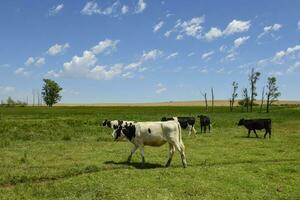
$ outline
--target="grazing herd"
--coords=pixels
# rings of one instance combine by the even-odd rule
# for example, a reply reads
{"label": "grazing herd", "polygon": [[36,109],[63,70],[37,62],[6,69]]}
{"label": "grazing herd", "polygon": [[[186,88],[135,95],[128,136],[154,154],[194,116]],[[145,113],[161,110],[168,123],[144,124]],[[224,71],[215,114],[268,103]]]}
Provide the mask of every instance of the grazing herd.
{"label": "grazing herd", "polygon": [[[144,151],[144,146],[161,146],[166,143],[170,144],[169,145],[169,157],[165,166],[169,167],[174,153],[176,149],[180,153],[183,167],[185,168],[187,164],[185,153],[185,149],[184,144],[182,140],[182,136],[181,129],[188,129],[189,135],[193,133],[196,134],[195,125],[196,119],[193,117],[162,117],[161,121],[147,122],[124,121],[122,120],[113,120],[111,121],[106,119],[102,122],[102,126],[104,126],[113,129],[112,135],[115,141],[125,137],[128,140],[134,145],[126,162],[130,162],[133,155],[138,148],[141,154],[142,162],[143,166],[145,162]],[[260,130],[265,129],[264,139],[268,133],[271,139],[271,119],[252,119],[248,120],[244,119],[241,119],[238,124],[238,126],[245,126],[248,130],[248,138],[252,130],[255,134],[257,138],[258,136],[255,130]],[[209,133],[211,129],[211,121],[209,117],[202,115],[197,116],[200,120],[200,131],[206,133],[207,127]]]}

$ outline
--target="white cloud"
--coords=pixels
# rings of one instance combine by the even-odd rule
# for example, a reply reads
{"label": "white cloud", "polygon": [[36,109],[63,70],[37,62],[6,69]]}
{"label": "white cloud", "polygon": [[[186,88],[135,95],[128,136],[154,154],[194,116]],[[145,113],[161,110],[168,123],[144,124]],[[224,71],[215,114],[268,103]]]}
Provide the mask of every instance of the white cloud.
{"label": "white cloud", "polygon": [[87,51],[84,51],[82,56],[81,57],[77,56],[74,56],[71,61],[67,62],[66,61],[63,65],[64,71],[63,70],[64,74],[66,74],[72,76],[88,76],[88,75],[90,72],[90,67],[94,66],[96,63],[97,59],[94,53],[91,51],[85,50]]}
{"label": "white cloud", "polygon": [[46,62],[45,63],[45,58],[44,58],[40,57],[42,58],[37,58],[35,64],[37,66],[41,66],[45,64]]}
{"label": "white cloud", "polygon": [[47,53],[53,56],[64,52],[66,49],[70,47],[69,43],[66,43],[61,45],[57,44],[56,44],[52,46],[48,49]]}
{"label": "white cloud", "polygon": [[140,61],[138,62],[131,63],[126,66],[125,67],[126,70],[135,70],[139,68],[142,64],[142,62]]}
{"label": "white cloud", "polygon": [[201,58],[206,60],[210,59],[210,58],[214,53],[214,51],[211,51],[207,52],[203,54],[202,54]]}
{"label": "white cloud", "polygon": [[74,77],[82,77],[89,78],[97,80],[108,80],[112,78],[121,74],[123,66],[120,64],[116,64],[112,66],[103,66],[99,65],[95,66],[97,61],[96,55],[98,54],[111,52],[114,48],[115,49],[119,41],[118,39],[114,41],[109,39],[104,39],[106,40],[101,41],[96,45],[89,50],[84,51],[82,56],[74,56],[69,62],[65,62],[63,66],[63,70],[59,73],[53,72],[48,73],[53,75],[56,77],[62,75]]}
{"label": "white cloud", "polygon": [[153,32],[155,32],[159,31],[159,28],[160,30],[163,25],[165,23],[162,21],[159,22],[159,23],[153,26]]}
{"label": "white cloud", "polygon": [[219,51],[221,52],[225,52],[226,48],[227,49],[226,45],[222,45],[221,47],[220,45]]}
{"label": "white cloud", "polygon": [[162,83],[158,83],[157,86],[157,88],[155,92],[157,93],[155,94],[160,94],[167,91],[167,89]]}
{"label": "white cloud", "polygon": [[298,69],[299,67],[300,69],[300,62],[298,62],[300,61],[296,62],[291,66],[287,69],[287,73],[291,73]]}
{"label": "white cloud", "polygon": [[28,65],[32,65],[35,61],[36,60],[32,57],[29,57],[24,64],[28,66]]}
{"label": "white cloud", "polygon": [[105,40],[101,41],[96,45],[88,50],[85,50],[81,56],[74,56],[70,61],[63,63],[63,69],[59,71],[48,71],[45,76],[58,78],[59,77],[63,77],[84,78],[98,80],[110,80],[117,77],[129,78],[133,78],[135,72],[143,72],[147,68],[142,66],[146,61],[153,60],[163,56],[163,52],[157,49],[152,50],[148,51],[144,51],[137,62],[134,62],[127,65],[120,63],[115,64],[111,65],[101,65],[97,63],[97,54],[105,54],[115,48],[119,41],[117,40],[113,41],[108,39]]}
{"label": "white cloud", "polygon": [[225,60],[232,61],[236,60],[236,53],[234,52],[232,52],[228,54],[225,58]]}
{"label": "white cloud", "polygon": [[142,56],[142,60],[146,61],[147,60],[154,60],[162,56],[163,54],[163,52],[161,50],[156,49],[146,52],[144,51]]}
{"label": "white cloud", "polygon": [[282,26],[281,24],[275,24],[273,25],[264,27],[264,31],[260,34],[259,33],[258,38],[260,38],[267,34],[278,31],[279,30],[283,27]]}
{"label": "white cloud", "polygon": [[56,6],[55,6],[50,9],[49,10],[49,15],[52,16],[58,14],[61,10],[62,12],[63,7],[64,9],[64,4],[60,4]]}
{"label": "white cloud", "polygon": [[236,33],[248,31],[251,25],[250,21],[251,20],[247,21],[236,20],[235,19],[229,23],[226,28],[223,32],[224,35],[230,35]]}
{"label": "white cloud", "polygon": [[216,27],[212,27],[205,35],[205,39],[209,41],[213,41],[211,40],[221,37],[223,35],[222,31],[218,28]]}
{"label": "white cloud", "polygon": [[15,89],[16,91],[15,87],[9,86],[0,86],[0,94],[3,95],[7,95],[15,93]]}
{"label": "white cloud", "polygon": [[124,14],[128,13],[129,9],[129,7],[125,5],[123,5],[121,9],[122,14]]}
{"label": "white cloud", "polygon": [[297,28],[300,29],[300,19],[297,24]]}
{"label": "white cloud", "polygon": [[100,66],[98,65],[91,70],[89,74],[89,77],[96,80],[110,80],[115,77],[120,75],[122,72],[122,68],[123,68],[122,64],[116,64],[110,67],[106,66]]}
{"label": "white cloud", "polygon": [[176,40],[180,40],[183,39],[183,35],[180,35],[180,34],[176,36]]}
{"label": "white cloud", "polygon": [[[95,14],[104,15],[113,16],[117,16],[120,14],[118,13],[123,13],[123,6],[122,8],[119,1],[114,2],[113,4],[108,7],[103,9],[99,7],[98,3],[93,1],[89,1],[91,2],[87,2],[84,7],[81,11],[81,14],[86,15],[91,15]],[[124,9],[126,9],[125,7]]]}
{"label": "white cloud", "polygon": [[56,78],[60,77],[60,73],[55,72],[54,70],[51,70],[47,72],[45,76],[45,77],[49,77],[52,78],[52,77]]}
{"label": "white cloud", "polygon": [[190,53],[186,56],[190,57],[196,54],[193,52]]}
{"label": "white cloud", "polygon": [[165,34],[165,37],[169,37],[171,35],[172,31],[170,30],[166,32],[165,32],[164,36]]}
{"label": "white cloud", "polygon": [[168,18],[174,15],[175,14],[169,13],[167,13],[166,16],[166,18]]}
{"label": "white cloud", "polygon": [[173,52],[175,53],[172,53],[168,56],[166,58],[167,60],[170,59],[177,57],[179,53],[177,52]]}
{"label": "white cloud", "polygon": [[99,54],[105,51],[106,53],[110,53],[111,51],[115,50],[117,45],[119,42],[119,40],[115,40],[115,41],[108,39],[104,39],[106,40],[101,41],[91,49],[94,54]]}
{"label": "white cloud", "polygon": [[[299,58],[300,56],[300,45],[295,45],[297,46],[287,48],[286,51],[283,51],[283,50],[276,53],[274,57],[271,60],[272,62],[277,63],[282,63],[284,58],[285,58],[289,56],[295,56]],[[298,52],[298,56],[297,54]]]}
{"label": "white cloud", "polygon": [[234,41],[234,47],[237,48],[239,47],[247,41],[250,37],[251,36],[247,36],[243,37],[240,37],[235,40]]}
{"label": "white cloud", "polygon": [[25,68],[21,68],[23,67],[17,69],[13,72],[17,75],[24,76],[28,76],[29,74],[30,73],[26,71]]}
{"label": "white cloud", "polygon": [[37,67],[44,65],[46,63],[45,58],[41,57],[35,57],[37,58],[31,57],[30,57],[26,60],[25,65],[29,66],[32,65],[39,66]]}
{"label": "white cloud", "polygon": [[132,72],[127,72],[123,74],[122,73],[122,77],[126,78],[130,79],[128,78],[133,78],[134,76]]}
{"label": "white cloud", "polygon": [[141,13],[145,10],[147,5],[145,1],[143,0],[138,0],[138,1],[137,5],[135,9],[135,13]]}
{"label": "white cloud", "polygon": [[[119,0],[117,0],[112,4],[105,8],[101,8],[98,3],[94,1],[90,1],[85,4],[81,11],[81,14],[86,15],[94,15],[94,14],[110,16],[115,17],[129,13],[129,10],[133,10],[131,11],[137,14],[140,13],[141,13],[145,10],[147,5],[145,1],[143,0],[138,0],[134,10],[129,8],[129,6],[127,5],[122,5]],[[106,1],[109,2],[111,1]]]}
{"label": "white cloud", "polygon": [[215,27],[213,27],[206,33],[205,33],[204,37],[207,41],[211,41],[220,37],[225,36],[231,35],[235,33],[239,33],[248,31],[251,25],[251,21],[250,20],[246,21],[244,21],[233,19],[235,20],[231,21],[223,31],[219,28]]}
{"label": "white cloud", "polygon": [[86,15],[99,14],[100,10],[97,3],[95,2],[87,2],[84,7],[81,11],[82,14]]}
{"label": "white cloud", "polygon": [[195,17],[190,20],[185,21],[177,20],[176,24],[174,28],[174,30],[178,31],[181,35],[184,35],[194,37],[198,39],[200,39],[202,35],[202,32],[203,28],[201,24],[204,23],[205,19],[205,17],[203,16],[199,17]]}

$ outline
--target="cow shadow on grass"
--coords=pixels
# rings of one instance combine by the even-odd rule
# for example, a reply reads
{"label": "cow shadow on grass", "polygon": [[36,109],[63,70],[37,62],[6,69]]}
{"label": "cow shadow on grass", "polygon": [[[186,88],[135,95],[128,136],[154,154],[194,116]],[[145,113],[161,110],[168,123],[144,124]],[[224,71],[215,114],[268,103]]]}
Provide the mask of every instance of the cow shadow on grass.
{"label": "cow shadow on grass", "polygon": [[160,168],[164,168],[166,167],[160,164],[156,164],[144,162],[146,163],[142,164],[141,162],[130,162],[124,161],[120,162],[110,161],[105,161],[104,164],[111,165],[131,166],[137,169],[149,169]]}

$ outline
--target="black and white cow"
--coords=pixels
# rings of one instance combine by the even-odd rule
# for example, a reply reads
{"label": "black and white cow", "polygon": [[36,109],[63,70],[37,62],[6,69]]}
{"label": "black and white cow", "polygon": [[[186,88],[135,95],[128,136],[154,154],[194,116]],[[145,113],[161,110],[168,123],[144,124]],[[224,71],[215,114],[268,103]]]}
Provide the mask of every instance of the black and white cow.
{"label": "black and white cow", "polygon": [[179,151],[181,156],[183,167],[186,167],[187,165],[184,149],[185,148],[181,137],[181,128],[179,123],[175,121],[168,121],[164,122],[140,122],[133,124],[123,126],[119,126],[119,127],[115,133],[115,140],[117,140],[123,133],[129,141],[135,145],[132,149],[127,161],[130,162],[132,156],[139,147],[142,159],[142,164],[146,163],[145,162],[144,153],[144,145],[153,146],[160,146],[166,143],[169,143],[169,158],[166,164],[167,168],[170,164],[176,148]]}
{"label": "black and white cow", "polygon": [[173,120],[179,122],[180,125],[182,129],[184,129],[188,128],[189,134],[190,136],[191,134],[192,130],[195,135],[196,133],[196,131],[194,127],[195,123],[195,118],[193,117],[172,117],[170,118],[164,117],[160,120],[163,121],[168,121]]}
{"label": "black and white cow", "polygon": [[252,129],[255,134],[257,138],[258,136],[255,130],[260,130],[265,129],[264,139],[265,137],[266,139],[266,135],[269,134],[269,138],[271,138],[271,119],[251,119],[247,120],[243,118],[239,120],[238,126],[240,126],[244,125],[248,130],[248,138],[250,135],[250,131],[251,133]]}
{"label": "black and white cow", "polygon": [[102,126],[107,127],[113,129],[113,131],[112,135],[114,135],[115,131],[117,130],[119,126],[125,126],[127,123],[127,125],[135,123],[134,121],[130,121],[116,120],[109,120],[105,119],[102,123]]}
{"label": "black and white cow", "polygon": [[204,133],[206,133],[206,128],[208,125],[208,129],[210,133],[211,126],[211,122],[209,117],[208,116],[200,115],[197,117],[200,118],[200,124],[201,134],[203,129],[204,129]]}

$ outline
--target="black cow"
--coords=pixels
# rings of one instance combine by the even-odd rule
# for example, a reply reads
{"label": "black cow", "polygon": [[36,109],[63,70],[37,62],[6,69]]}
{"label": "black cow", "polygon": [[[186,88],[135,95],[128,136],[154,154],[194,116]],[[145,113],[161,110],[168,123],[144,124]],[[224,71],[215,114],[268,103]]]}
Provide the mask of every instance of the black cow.
{"label": "black cow", "polygon": [[192,131],[193,131],[195,135],[196,134],[196,130],[194,129],[195,121],[196,121],[194,117],[172,117],[170,118],[164,117],[160,120],[163,121],[168,121],[173,120],[178,121],[182,129],[184,129],[188,128],[189,132],[189,134],[190,136]]}
{"label": "black cow", "polygon": [[252,129],[258,139],[258,135],[256,134],[256,130],[260,130],[265,129],[264,139],[265,137],[266,139],[266,135],[269,134],[269,138],[271,138],[271,119],[250,119],[248,120],[244,119],[240,119],[238,126],[244,125],[248,130],[248,138],[250,135],[250,133]]}
{"label": "black cow", "polygon": [[203,129],[204,129],[204,133],[206,133],[206,128],[208,125],[208,129],[210,133],[211,124],[210,119],[208,116],[201,115],[197,117],[200,118],[200,122],[201,134]]}

